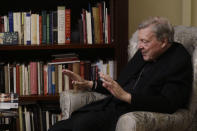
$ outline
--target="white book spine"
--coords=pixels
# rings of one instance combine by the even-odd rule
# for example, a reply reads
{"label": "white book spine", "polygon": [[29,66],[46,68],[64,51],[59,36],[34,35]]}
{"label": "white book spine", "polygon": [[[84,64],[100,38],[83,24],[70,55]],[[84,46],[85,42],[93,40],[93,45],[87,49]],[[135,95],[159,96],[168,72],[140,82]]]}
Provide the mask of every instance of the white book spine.
{"label": "white book spine", "polygon": [[[108,43],[108,15],[109,14],[105,13],[105,43],[109,44]],[[107,13],[107,9],[106,7],[106,11]]]}
{"label": "white book spine", "polygon": [[26,36],[26,44],[29,45],[31,44],[31,14],[32,13],[28,12],[26,14],[26,18],[25,16],[26,20],[25,18],[26,30],[25,29]]}
{"label": "white book spine", "polygon": [[50,126],[49,121],[49,111],[46,111],[46,125],[47,131],[49,128],[49,124]]}
{"label": "white book spine", "polygon": [[109,74],[112,79],[115,79],[114,72],[115,72],[114,68],[115,70],[114,65],[114,61],[113,60],[109,60],[108,64],[109,62]]}
{"label": "white book spine", "polygon": [[9,94],[11,89],[10,88],[10,64],[8,62],[8,92]]}
{"label": "white book spine", "polygon": [[58,44],[65,44],[65,7],[63,6],[59,6],[57,11],[58,15]]}
{"label": "white book spine", "polygon": [[92,44],[92,30],[91,17],[91,13],[87,11],[86,12],[86,18],[87,32],[87,42],[88,44]]}
{"label": "white book spine", "polygon": [[4,28],[5,32],[8,32],[9,28],[8,30],[8,17],[6,16],[4,16]]}
{"label": "white book spine", "polygon": [[23,124],[27,125],[24,127],[26,127],[26,131],[31,131],[31,127],[30,118],[30,113],[31,112],[27,111],[26,107],[24,110],[25,118],[25,123]]}
{"label": "white book spine", "polygon": [[13,69],[13,76],[14,88],[14,93],[16,93],[16,66],[14,66]]}
{"label": "white book spine", "polygon": [[64,90],[69,90],[69,77],[68,76],[64,74]]}
{"label": "white book spine", "polygon": [[14,32],[18,32],[18,44],[21,44],[21,13],[19,12],[14,12],[13,15],[14,28]]}

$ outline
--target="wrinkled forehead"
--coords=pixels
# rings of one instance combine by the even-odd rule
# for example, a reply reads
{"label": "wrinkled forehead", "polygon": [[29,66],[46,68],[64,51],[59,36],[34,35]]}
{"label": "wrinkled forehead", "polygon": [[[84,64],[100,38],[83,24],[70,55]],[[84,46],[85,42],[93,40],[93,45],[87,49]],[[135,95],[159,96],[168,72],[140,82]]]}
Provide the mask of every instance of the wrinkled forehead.
{"label": "wrinkled forehead", "polygon": [[138,32],[138,39],[141,39],[146,38],[146,39],[150,38],[155,37],[155,33],[153,32],[151,27],[146,27],[148,28],[139,29]]}

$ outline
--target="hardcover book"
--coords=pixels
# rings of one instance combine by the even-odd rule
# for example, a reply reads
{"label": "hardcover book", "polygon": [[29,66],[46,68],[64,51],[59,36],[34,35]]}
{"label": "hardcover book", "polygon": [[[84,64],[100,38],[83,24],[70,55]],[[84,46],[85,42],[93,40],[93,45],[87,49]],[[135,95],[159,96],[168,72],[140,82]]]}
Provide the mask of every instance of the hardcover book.
{"label": "hardcover book", "polygon": [[65,6],[58,6],[57,12],[58,22],[58,44],[65,44]]}
{"label": "hardcover book", "polygon": [[0,33],[0,44],[3,44],[4,33]]}
{"label": "hardcover book", "polygon": [[65,43],[68,44],[70,43],[71,35],[71,10],[69,9],[65,9]]}
{"label": "hardcover book", "polygon": [[14,45],[18,44],[18,32],[4,32],[3,40],[3,44],[10,45]]}
{"label": "hardcover book", "polygon": [[18,95],[13,93],[0,93],[0,109],[17,109],[18,107]]}

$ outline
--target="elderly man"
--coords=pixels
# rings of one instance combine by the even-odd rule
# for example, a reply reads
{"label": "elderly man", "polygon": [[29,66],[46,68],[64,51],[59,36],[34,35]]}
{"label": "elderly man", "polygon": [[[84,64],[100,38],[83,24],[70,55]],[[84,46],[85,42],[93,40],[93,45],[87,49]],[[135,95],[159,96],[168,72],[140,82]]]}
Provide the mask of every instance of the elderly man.
{"label": "elderly man", "polygon": [[192,87],[192,75],[193,71],[191,61],[191,57],[181,44],[173,42],[174,32],[173,28],[167,19],[158,17],[150,18],[141,23],[138,28],[138,50],[132,59],[128,63],[116,81],[115,81],[105,74],[99,73],[101,79],[97,81],[90,81],[82,79],[80,76],[68,70],[64,70],[64,73],[73,79],[73,84],[80,88],[90,88],[94,91],[110,95],[107,98],[87,105],[72,113],[71,118],[56,123],[49,131],[115,131],[116,124],[118,119],[122,114],[133,111],[149,111],[167,113],[172,113],[181,108],[186,108],[189,100]]}

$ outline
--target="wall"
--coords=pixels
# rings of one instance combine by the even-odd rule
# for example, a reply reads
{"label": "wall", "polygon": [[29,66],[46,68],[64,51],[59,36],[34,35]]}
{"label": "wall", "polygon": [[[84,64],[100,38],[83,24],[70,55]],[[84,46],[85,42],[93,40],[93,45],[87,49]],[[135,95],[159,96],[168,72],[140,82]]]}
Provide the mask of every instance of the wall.
{"label": "wall", "polygon": [[197,26],[197,0],[192,0],[191,5],[191,20],[192,18],[191,22],[192,27],[193,26]]}
{"label": "wall", "polygon": [[131,37],[133,33],[136,29],[139,23],[150,16],[162,16],[168,18],[173,25],[185,25],[190,26],[190,25],[194,26],[196,25],[197,27],[197,12],[196,14],[197,10],[197,0],[129,0],[129,38]]}

